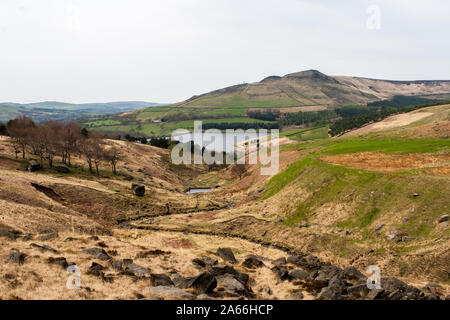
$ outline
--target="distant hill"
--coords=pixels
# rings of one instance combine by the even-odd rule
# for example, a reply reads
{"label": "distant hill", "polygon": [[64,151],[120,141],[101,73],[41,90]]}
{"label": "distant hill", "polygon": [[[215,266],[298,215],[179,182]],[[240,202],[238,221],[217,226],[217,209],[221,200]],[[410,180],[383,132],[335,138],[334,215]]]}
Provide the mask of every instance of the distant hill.
{"label": "distant hill", "polygon": [[276,76],[270,76],[257,83],[236,85],[197,96],[195,96],[177,105],[184,106],[207,107],[276,107],[321,106],[332,108],[353,104],[366,104],[374,101],[391,98],[396,95],[412,96],[450,93],[450,81],[396,81],[340,76],[328,76],[316,70],[309,70],[300,72],[288,74],[282,77]]}
{"label": "distant hill", "polygon": [[184,101],[175,104],[135,110],[117,115],[109,115],[85,122],[86,126],[93,129],[104,131],[126,132],[134,134],[159,135],[170,135],[173,130],[179,128],[192,129],[194,120],[203,120],[206,125],[216,124],[231,123],[244,127],[249,123],[262,122],[249,116],[249,111],[263,111],[269,108],[277,110],[281,113],[306,112],[311,112],[323,110],[338,109],[344,106],[355,105],[366,106],[371,103],[378,102],[389,105],[395,97],[402,103],[409,100],[412,105],[425,103],[429,100],[437,101],[450,100],[450,80],[434,81],[394,81],[342,76],[329,76],[316,70],[309,70],[280,76],[270,76],[258,82],[249,84],[239,84],[192,97]]}
{"label": "distant hill", "polygon": [[36,103],[22,104],[5,102],[7,103],[0,103],[0,121],[7,121],[16,117],[22,114],[30,116],[36,121],[41,122],[51,119],[56,120],[68,120],[77,119],[94,116],[99,116],[120,113],[138,109],[158,106],[161,104],[156,103],[137,101],[107,102],[109,103],[92,103],[76,104],[54,101],[45,101]]}

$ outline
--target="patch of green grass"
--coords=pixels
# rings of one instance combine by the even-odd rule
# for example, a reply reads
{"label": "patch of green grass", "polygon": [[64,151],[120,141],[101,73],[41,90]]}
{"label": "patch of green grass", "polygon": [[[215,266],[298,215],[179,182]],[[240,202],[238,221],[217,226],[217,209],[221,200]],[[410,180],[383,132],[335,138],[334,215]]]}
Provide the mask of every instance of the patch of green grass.
{"label": "patch of green grass", "polygon": [[447,149],[450,149],[450,139],[413,139],[409,140],[405,139],[364,139],[352,138],[348,139],[337,140],[326,149],[325,154],[348,154],[362,152],[375,152],[375,151],[387,153],[432,153]]}
{"label": "patch of green grass", "polygon": [[283,188],[298,177],[304,169],[314,161],[311,157],[304,157],[296,162],[290,166],[285,170],[272,177],[269,181],[266,186],[266,190],[264,194],[263,199],[267,199],[279,192]]}
{"label": "patch of green grass", "polygon": [[97,121],[89,122],[85,123],[85,126],[89,128],[95,127],[108,126],[120,125],[121,123],[120,121],[114,120],[99,120]]}

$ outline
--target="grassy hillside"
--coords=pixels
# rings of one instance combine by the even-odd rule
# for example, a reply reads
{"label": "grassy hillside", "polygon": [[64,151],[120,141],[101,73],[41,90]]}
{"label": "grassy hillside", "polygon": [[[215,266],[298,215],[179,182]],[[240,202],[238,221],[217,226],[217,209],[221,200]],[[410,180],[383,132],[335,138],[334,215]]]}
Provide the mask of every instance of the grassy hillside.
{"label": "grassy hillside", "polygon": [[[217,123],[236,122],[240,119],[248,116],[248,111],[269,109],[277,110],[282,113],[303,112],[316,112],[320,110],[333,109],[351,105],[358,105],[365,109],[366,104],[381,101],[383,106],[389,106],[394,103],[412,104],[429,100],[445,100],[450,92],[450,81],[391,81],[346,77],[336,77],[328,76],[315,70],[310,70],[286,75],[282,77],[272,76],[255,83],[236,85],[193,97],[185,101],[171,105],[140,109],[119,115],[100,117],[95,121],[89,121],[89,127],[104,131],[126,131],[138,134],[155,135],[169,135],[174,128],[184,127],[184,121],[193,120],[212,120]],[[400,102],[388,99],[398,97],[415,96],[409,99],[404,97]]]}

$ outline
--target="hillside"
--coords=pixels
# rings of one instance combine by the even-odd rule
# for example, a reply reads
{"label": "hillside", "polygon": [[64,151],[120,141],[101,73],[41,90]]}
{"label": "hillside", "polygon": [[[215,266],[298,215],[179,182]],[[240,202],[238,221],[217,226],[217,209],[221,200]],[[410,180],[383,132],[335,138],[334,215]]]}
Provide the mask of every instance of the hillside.
{"label": "hillside", "polygon": [[238,123],[257,122],[247,116],[249,111],[273,109],[282,113],[307,112],[339,108],[343,106],[354,105],[360,105],[364,106],[372,102],[389,99],[395,96],[412,96],[423,99],[447,100],[450,93],[450,81],[397,81],[381,80],[353,77],[329,76],[315,70],[310,70],[282,76],[270,76],[257,83],[236,85],[193,97],[185,101],[171,105],[152,108],[141,109],[119,115],[105,117],[86,123],[89,127],[105,131],[119,131],[150,135],[169,135],[176,128],[192,129],[194,120],[199,119],[212,123]]}
{"label": "hillside", "polygon": [[[7,137],[0,139],[0,261],[3,267],[0,273],[0,299],[142,299],[361,299],[427,299],[444,298],[449,294],[450,230],[448,225],[450,182],[449,105],[426,108],[403,115],[404,119],[387,118],[378,124],[389,127],[382,131],[372,130],[348,136],[333,138],[299,133],[302,139],[293,140],[283,137],[280,149],[280,172],[273,177],[261,176],[258,165],[250,165],[241,180],[233,171],[233,166],[213,171],[201,166],[180,167],[169,164],[169,150],[121,141],[107,141],[121,150],[124,156],[118,167],[119,174],[115,177],[106,166],[102,166],[98,177],[88,172],[83,159],[75,158],[68,174],[46,168],[35,173],[24,170],[28,160],[16,159]],[[368,292],[364,273],[370,264],[381,268],[383,290]],[[81,290],[66,290],[67,273],[65,267],[70,263],[77,264],[81,273]],[[188,283],[205,272],[216,280],[213,290]],[[186,194],[185,189],[193,186],[218,186],[211,191],[201,194]],[[145,185],[147,192],[142,198],[134,196],[130,188],[132,182]],[[14,263],[17,251],[26,255],[21,264]],[[217,249],[230,248],[236,261]]]}
{"label": "hillside", "polygon": [[120,113],[137,109],[157,106],[160,104],[147,102],[133,101],[114,102],[104,103],[96,103],[74,104],[55,101],[44,101],[46,102],[41,102],[25,104],[13,103],[0,103],[0,121],[8,121],[20,115],[26,115],[32,117],[35,121],[40,122],[52,119],[53,120],[68,120],[79,119],[84,117],[88,117],[111,114]]}

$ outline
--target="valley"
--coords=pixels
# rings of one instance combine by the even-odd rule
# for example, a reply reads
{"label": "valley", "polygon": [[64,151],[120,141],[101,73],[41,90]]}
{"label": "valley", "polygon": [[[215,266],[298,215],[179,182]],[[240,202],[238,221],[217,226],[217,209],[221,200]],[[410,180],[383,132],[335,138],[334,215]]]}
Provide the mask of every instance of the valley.
{"label": "valley", "polygon": [[[295,129],[282,133],[279,173],[271,177],[260,175],[260,165],[249,165],[241,178],[231,166],[211,168],[205,165],[175,166],[170,161],[170,150],[126,141],[106,140],[106,145],[119,149],[122,155],[116,176],[106,164],[100,164],[99,174],[89,173],[84,157],[74,155],[66,173],[47,166],[34,172],[27,171],[30,159],[40,160],[30,152],[25,159],[16,158],[9,136],[0,139],[0,299],[7,299],[304,299],[449,299],[450,231],[448,224],[450,184],[450,142],[449,138],[450,105],[437,105],[390,117],[337,137],[329,138],[326,127]],[[366,270],[373,264],[381,269],[381,289],[368,291]],[[68,274],[66,268],[72,265],[78,267],[81,285],[78,290],[67,289]],[[210,192],[186,194],[193,187],[211,187]],[[143,186],[146,192],[138,197],[131,184]],[[62,164],[57,156],[54,163]]]}

